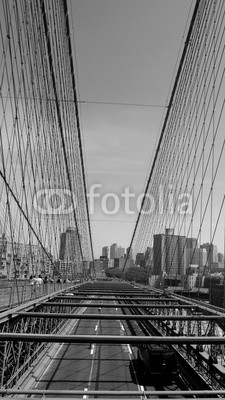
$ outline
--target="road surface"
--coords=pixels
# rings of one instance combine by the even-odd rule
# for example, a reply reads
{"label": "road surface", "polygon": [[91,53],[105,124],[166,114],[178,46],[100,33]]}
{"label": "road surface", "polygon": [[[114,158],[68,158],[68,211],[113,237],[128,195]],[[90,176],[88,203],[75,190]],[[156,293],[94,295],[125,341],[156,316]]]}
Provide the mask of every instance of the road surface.
{"label": "road surface", "polygon": [[[137,383],[135,376],[135,368],[132,360],[135,358],[135,350],[128,345],[80,344],[62,345],[50,364],[43,373],[39,382],[35,387],[36,389],[69,390],[124,390],[128,391],[133,390],[143,390],[142,386]],[[131,334],[125,322],[119,320],[120,309],[116,309],[118,316],[118,320],[109,321],[107,320],[74,320],[74,328],[70,334],[86,335],[120,335]],[[115,308],[105,308],[102,305],[101,312],[115,314]],[[99,313],[98,308],[85,308],[84,313],[91,313],[95,314]],[[115,306],[115,301],[111,301]]]}

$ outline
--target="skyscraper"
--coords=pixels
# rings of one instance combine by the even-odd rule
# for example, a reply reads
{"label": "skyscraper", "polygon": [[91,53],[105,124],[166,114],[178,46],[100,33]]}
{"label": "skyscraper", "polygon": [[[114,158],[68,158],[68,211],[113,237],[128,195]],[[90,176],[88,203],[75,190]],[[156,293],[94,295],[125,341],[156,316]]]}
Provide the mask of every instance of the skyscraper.
{"label": "skyscraper", "polygon": [[142,261],[145,261],[144,253],[137,253],[136,255],[135,264],[140,266],[142,265]]}
{"label": "skyscraper", "polygon": [[211,243],[205,243],[200,246],[201,249],[206,249],[207,253],[207,257],[208,265],[210,265],[215,262],[218,262],[218,251],[217,246],[216,246]]}
{"label": "skyscraper", "polygon": [[186,263],[187,267],[190,265],[199,265],[199,259],[198,261],[199,256],[197,239],[195,238],[186,238]]}
{"label": "skyscraper", "polygon": [[165,262],[165,256],[166,252],[165,243],[166,242],[165,238],[166,238],[165,234],[155,234],[153,238],[153,275],[159,275],[164,272],[165,272],[166,267]]}
{"label": "skyscraper", "polygon": [[132,248],[128,247],[126,250],[126,257],[128,254],[129,252],[129,254],[128,258],[133,260],[133,252]]}
{"label": "skyscraper", "polygon": [[70,227],[68,227],[65,232],[62,233],[60,239],[60,244],[59,259],[62,261],[69,262],[73,262],[74,264],[74,269],[78,269],[77,270],[76,272],[81,272],[82,267],[80,255],[79,237],[81,240],[81,238],[78,233],[76,228]]}
{"label": "skyscraper", "polygon": [[120,246],[118,248],[118,258],[124,257],[125,253],[125,248],[124,248]]}
{"label": "skyscraper", "polygon": [[102,257],[106,258],[107,260],[108,258],[109,252],[109,248],[110,247],[106,246],[102,248]]}
{"label": "skyscraper", "polygon": [[166,233],[154,235],[153,252],[153,275],[159,275],[163,272],[170,276],[184,275],[186,272],[186,249],[185,245],[186,241],[186,237],[182,236],[174,235],[172,229],[166,229]]}
{"label": "skyscraper", "polygon": [[113,259],[118,258],[118,247],[117,243],[115,243],[111,245],[110,248],[110,259]]}

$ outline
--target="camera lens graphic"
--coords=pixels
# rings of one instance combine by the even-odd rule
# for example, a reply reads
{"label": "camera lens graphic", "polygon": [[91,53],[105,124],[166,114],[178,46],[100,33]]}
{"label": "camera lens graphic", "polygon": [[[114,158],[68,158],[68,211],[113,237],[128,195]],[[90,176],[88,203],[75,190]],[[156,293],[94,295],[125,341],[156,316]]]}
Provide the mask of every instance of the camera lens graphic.
{"label": "camera lens graphic", "polygon": [[69,214],[73,212],[76,205],[76,201],[74,193],[67,189],[58,189],[42,189],[38,191],[34,197],[33,205],[36,211],[37,211],[43,215],[62,215]]}

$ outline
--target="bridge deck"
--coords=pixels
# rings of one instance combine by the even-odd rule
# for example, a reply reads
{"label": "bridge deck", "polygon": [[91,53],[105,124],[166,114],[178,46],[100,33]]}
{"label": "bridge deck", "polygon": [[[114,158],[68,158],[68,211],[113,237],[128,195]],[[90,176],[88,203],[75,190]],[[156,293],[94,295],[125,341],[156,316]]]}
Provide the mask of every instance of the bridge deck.
{"label": "bridge deck", "polygon": [[[218,348],[220,342],[225,343],[225,338],[216,336],[216,332],[211,330],[224,317],[204,305],[200,316],[201,306],[193,307],[195,303],[191,301],[187,303],[187,298],[182,305],[182,299],[177,300],[177,307],[176,315],[171,295],[162,300],[167,303],[163,309],[159,296],[154,297],[152,301],[148,299],[148,310],[144,308],[145,297],[138,304],[136,299],[137,291],[133,288],[133,302],[131,294],[127,304],[126,296],[121,293],[120,298],[112,295],[110,300],[100,296],[96,289],[97,303],[93,292],[90,296],[87,289],[85,298],[74,305],[73,296],[45,296],[44,301],[37,304],[30,302],[24,310],[20,308],[2,314],[2,327],[9,321],[13,329],[1,333],[2,341],[6,340],[7,347],[11,342],[11,351],[16,351],[18,341],[28,348],[34,346],[44,346],[41,353],[18,378],[11,387],[40,394],[44,392],[52,396],[59,390],[59,396],[64,391],[78,398],[82,393],[82,398],[90,397],[90,390],[95,397],[99,395],[104,396],[104,391],[108,391],[113,399],[113,393],[121,392],[115,398],[125,397],[123,393],[136,393],[133,398],[140,398],[142,392],[153,391],[157,397],[160,390],[169,392],[172,397],[186,388],[189,392],[197,389],[202,390],[223,390],[224,367],[218,362],[213,364],[215,372],[209,371],[209,350],[214,342]],[[137,358],[138,345],[144,341],[149,342],[153,341],[174,343],[183,375],[165,384],[142,373]],[[204,353],[206,357],[202,357],[202,366],[195,368],[197,357],[197,342],[205,343]],[[104,282],[105,289],[114,287],[117,294],[119,287],[123,288],[123,284]],[[52,323],[61,326],[60,331],[51,334],[49,330]],[[198,328],[208,330],[209,335],[193,336],[193,332],[197,333]],[[35,327],[28,332],[20,327],[29,325]],[[76,287],[73,294],[78,296],[81,289]],[[91,286],[98,289],[99,282]],[[182,325],[185,332],[178,332]],[[184,344],[196,343],[188,347]],[[183,391],[181,397],[187,397]],[[83,292],[86,285],[81,285]],[[22,361],[22,353],[18,353]]]}

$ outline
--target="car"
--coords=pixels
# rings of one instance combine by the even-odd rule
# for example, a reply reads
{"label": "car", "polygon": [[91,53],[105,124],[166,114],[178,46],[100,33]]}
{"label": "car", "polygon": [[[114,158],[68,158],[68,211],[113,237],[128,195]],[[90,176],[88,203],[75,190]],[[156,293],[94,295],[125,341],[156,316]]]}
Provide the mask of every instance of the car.
{"label": "car", "polygon": [[150,378],[153,377],[157,377],[162,378],[168,381],[172,381],[178,375],[179,371],[179,367],[175,352],[172,347],[166,344],[143,344],[138,347],[137,358],[139,368],[140,368],[145,376]]}

